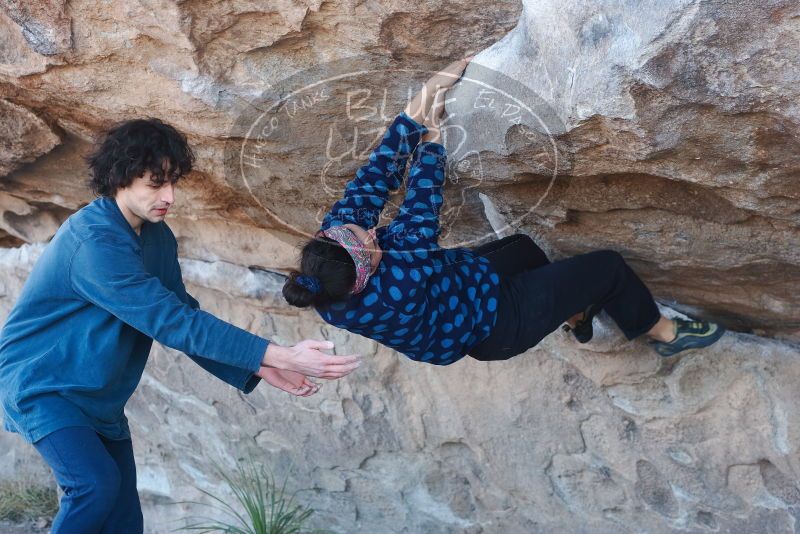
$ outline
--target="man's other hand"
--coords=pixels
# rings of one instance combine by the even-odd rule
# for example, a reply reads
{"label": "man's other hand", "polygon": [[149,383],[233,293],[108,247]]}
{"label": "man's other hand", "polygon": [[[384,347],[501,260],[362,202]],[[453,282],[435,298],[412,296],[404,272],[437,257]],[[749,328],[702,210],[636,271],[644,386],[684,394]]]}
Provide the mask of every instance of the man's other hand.
{"label": "man's other hand", "polygon": [[277,388],[297,396],[308,397],[318,392],[320,385],[313,382],[304,375],[297,372],[267,367],[261,367],[256,374],[269,384]]}

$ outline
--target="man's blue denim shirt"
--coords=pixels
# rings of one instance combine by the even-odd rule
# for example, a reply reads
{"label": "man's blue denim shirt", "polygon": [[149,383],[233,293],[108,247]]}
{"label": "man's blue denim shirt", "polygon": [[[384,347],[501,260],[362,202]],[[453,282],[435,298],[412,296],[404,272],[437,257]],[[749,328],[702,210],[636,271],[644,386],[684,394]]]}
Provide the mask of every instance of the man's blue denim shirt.
{"label": "man's blue denim shirt", "polygon": [[178,260],[176,240],[166,223],[144,223],[138,236],[124,217],[113,198],[102,197],[76,212],[61,226],[36,263],[0,335],[0,398],[5,414],[4,429],[18,433],[32,443],[54,431],[69,426],[87,426],[112,439],[124,439],[130,436],[124,407],[140,380],[154,339],[167,346],[183,352],[212,374],[249,394],[261,379],[254,374],[259,368],[269,341],[221,320],[200,309],[197,301],[185,291]]}

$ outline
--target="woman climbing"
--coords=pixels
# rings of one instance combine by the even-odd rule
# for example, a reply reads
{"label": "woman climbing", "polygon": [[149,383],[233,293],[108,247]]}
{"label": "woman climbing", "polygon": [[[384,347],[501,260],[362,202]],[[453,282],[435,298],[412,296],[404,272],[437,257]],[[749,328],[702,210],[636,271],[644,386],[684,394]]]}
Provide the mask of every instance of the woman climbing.
{"label": "woman climbing", "polygon": [[[298,307],[313,306],[327,323],[377,341],[417,361],[446,366],[467,355],[483,361],[506,359],[526,351],[565,322],[580,342],[587,342],[592,336],[592,317],[605,309],[630,341],[644,333],[651,337],[651,346],[664,357],[684,350],[712,345],[723,333],[721,326],[703,321],[670,320],[661,315],[648,289],[615,250],[599,250],[550,263],[540,248],[527,235],[515,235],[472,249],[459,248],[445,249],[438,245],[446,156],[440,132],[445,92],[459,79],[471,57],[453,63],[432,77],[390,125],[378,147],[346,186],[343,198],[335,203],[323,221],[319,233],[302,248],[299,271],[292,272],[282,291],[288,303]],[[396,217],[388,226],[375,228],[390,191],[400,188],[409,158],[407,193]]]}

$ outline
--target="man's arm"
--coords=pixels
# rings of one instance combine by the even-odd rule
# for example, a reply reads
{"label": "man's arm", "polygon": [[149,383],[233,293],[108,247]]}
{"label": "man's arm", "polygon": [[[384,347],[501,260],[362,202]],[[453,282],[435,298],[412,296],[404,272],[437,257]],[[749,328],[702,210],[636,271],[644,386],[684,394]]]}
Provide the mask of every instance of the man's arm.
{"label": "man's arm", "polygon": [[270,367],[328,379],[341,378],[356,369],[360,363],[360,355],[335,356],[321,351],[334,349],[334,343],[327,341],[305,340],[291,347],[284,347],[245,331],[181,301],[175,293],[164,286],[159,279],[146,271],[141,258],[131,244],[119,242],[109,237],[101,237],[84,241],[75,252],[68,266],[68,277],[76,295],[104,309],[121,320],[164,345],[181,351],[262,375],[264,369]]}
{"label": "man's arm", "polygon": [[[233,386],[247,394],[253,391],[260,381],[261,377],[249,370],[236,367],[193,354],[187,354],[188,357],[209,373],[226,383]],[[175,292],[179,299],[195,310],[200,309],[199,302],[187,292],[182,279],[182,275],[176,251],[170,282],[170,286],[175,288]]]}
{"label": "man's arm", "polygon": [[269,341],[221,320],[206,312],[193,308],[164,286],[158,278],[147,272],[140,257],[130,245],[105,236],[84,241],[75,252],[68,267],[69,279],[76,294],[112,314],[121,320],[164,345],[184,352],[255,373],[260,369]]}
{"label": "man's arm", "polygon": [[321,229],[325,230],[333,226],[350,223],[356,224],[366,229],[372,228],[377,225],[382,211],[391,191],[398,189],[401,185],[408,158],[419,142],[421,136],[427,132],[426,128],[409,117],[406,113],[402,112],[394,120],[385,133],[381,142],[372,152],[367,163],[357,170],[355,178],[346,184],[343,198],[335,203],[323,220]]}

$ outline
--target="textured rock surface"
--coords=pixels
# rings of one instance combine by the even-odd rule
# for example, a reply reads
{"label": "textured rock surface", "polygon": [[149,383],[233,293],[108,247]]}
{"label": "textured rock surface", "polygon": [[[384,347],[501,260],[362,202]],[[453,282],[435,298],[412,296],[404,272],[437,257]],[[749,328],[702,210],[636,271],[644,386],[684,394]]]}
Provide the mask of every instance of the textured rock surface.
{"label": "textured rock surface", "polygon": [[[310,312],[292,313],[280,303],[278,276],[222,262],[182,261],[190,291],[212,312],[274,339],[326,338],[367,355],[368,362],[349,379],[325,384],[317,396],[301,400],[262,385],[249,397],[210,379],[188,359],[171,350],[155,349],[141,384],[126,411],[133,424],[140,488],[150,532],[168,532],[172,520],[199,512],[170,502],[202,498],[197,488],[218,491],[222,488],[208,468],[212,459],[227,464],[252,452],[303,491],[300,499],[316,507],[318,524],[342,532],[642,532],[793,532],[799,490],[797,484],[800,431],[797,352],[779,343],[745,334],[730,334],[712,349],[673,361],[660,360],[641,342],[628,343],[604,317],[594,343],[582,347],[562,333],[554,334],[533,351],[507,362],[485,363],[467,359],[445,369],[415,364],[360,337],[322,325]],[[1,311],[4,315],[41,248],[25,246],[0,256],[6,274]],[[40,466],[32,451],[11,434],[0,434],[2,477]]]}
{"label": "textured rock surface", "polygon": [[[481,150],[484,169],[502,165],[502,172],[485,171],[482,190],[510,220],[521,220],[523,225],[539,222],[540,236],[566,255],[606,246],[620,250],[660,297],[690,311],[699,309],[736,327],[796,336],[800,322],[797,299],[800,277],[798,124],[800,120],[797,45],[800,41],[800,6],[795,2],[591,2],[544,1],[525,2],[520,25],[500,42],[477,56],[474,76],[503,89],[506,75],[523,83],[548,106],[514,113],[516,90],[509,99],[476,84],[462,86],[453,109],[467,132],[482,131],[481,137],[469,136],[462,151]],[[525,134],[546,125],[554,144],[542,166],[540,136]]]}
{"label": "textured rock surface", "polygon": [[[371,356],[355,377],[326,385],[317,397],[296,400],[264,386],[249,397],[212,380],[174,351],[158,348],[127,413],[134,424],[141,490],[151,532],[167,532],[186,509],[169,501],[201,498],[196,488],[219,488],[209,468],[212,458],[228,462],[251,450],[291,482],[318,511],[317,521],[339,532],[750,532],[793,532],[800,502],[797,401],[800,267],[798,124],[800,6],[790,1],[601,2],[495,1],[490,11],[466,0],[424,3],[323,1],[150,2],[73,0],[29,3],[0,0],[0,247],[12,247],[0,253],[0,312],[4,318],[41,247],[68,215],[89,200],[82,156],[101,127],[135,116],[159,116],[186,132],[198,155],[197,171],[183,181],[170,223],[180,242],[187,282],[206,309],[280,342],[320,336]],[[714,349],[673,362],[659,360],[640,342],[626,343],[606,319],[596,341],[584,348],[557,332],[528,354],[502,364],[464,361],[445,369],[414,364],[362,338],[324,326],[312,314],[287,308],[277,295],[279,272],[293,265],[299,240],[336,196],[410,92],[435,68],[469,51],[481,51],[452,95],[446,141],[451,156],[444,232],[446,244],[465,244],[518,229],[531,233],[554,258],[598,248],[620,249],[664,305],[716,318],[745,333],[727,335]],[[47,471],[15,436],[0,433],[0,478]]]}

